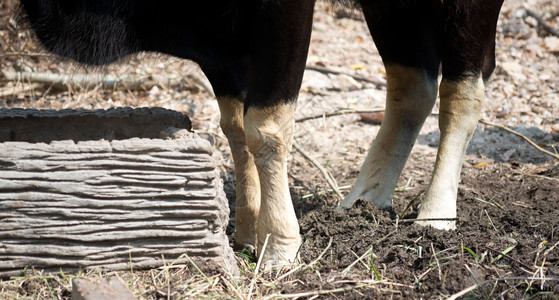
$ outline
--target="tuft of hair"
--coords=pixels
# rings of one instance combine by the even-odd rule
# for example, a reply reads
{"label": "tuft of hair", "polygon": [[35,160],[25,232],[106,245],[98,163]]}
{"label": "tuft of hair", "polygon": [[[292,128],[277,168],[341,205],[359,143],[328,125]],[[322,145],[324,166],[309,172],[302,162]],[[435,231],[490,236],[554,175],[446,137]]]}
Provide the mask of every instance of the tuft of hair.
{"label": "tuft of hair", "polygon": [[78,62],[90,65],[104,65],[121,59],[126,56],[139,50],[134,34],[126,22],[115,13],[111,14],[91,14],[86,12],[70,13],[64,13],[54,5],[42,5],[38,7],[28,6],[22,0],[17,8],[16,17],[19,26],[32,30],[43,47],[47,50],[59,56],[70,58]]}

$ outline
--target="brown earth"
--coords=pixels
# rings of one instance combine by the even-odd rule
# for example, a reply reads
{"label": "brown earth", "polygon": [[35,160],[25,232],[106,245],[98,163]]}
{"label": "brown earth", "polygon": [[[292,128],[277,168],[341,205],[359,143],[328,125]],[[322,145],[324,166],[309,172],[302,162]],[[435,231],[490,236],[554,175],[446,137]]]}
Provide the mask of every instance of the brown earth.
{"label": "brown earth", "polygon": [[[400,179],[394,201],[394,214],[378,211],[369,203],[359,203],[345,212],[335,209],[338,199],[312,164],[295,150],[290,161],[290,184],[304,242],[300,251],[302,265],[298,271],[278,281],[274,273],[258,279],[254,294],[260,297],[287,293],[289,298],[304,297],[372,299],[385,298],[445,298],[463,291],[466,298],[532,298],[559,299],[559,169],[557,161],[536,150],[521,139],[496,128],[479,124],[467,153],[458,194],[458,229],[450,232],[421,227],[405,220],[413,218],[429,181],[438,143],[437,118],[429,117]],[[510,0],[505,3],[499,22],[497,41],[497,69],[487,89],[487,98],[481,118],[512,127],[553,153],[559,145],[559,40],[540,28],[535,20],[525,15],[524,2],[554,28],[559,29],[559,13],[556,0]],[[234,201],[234,180],[230,155],[225,138],[218,127],[219,115],[216,103],[198,80],[203,77],[195,65],[166,56],[142,54],[118,66],[107,67],[104,71],[114,74],[152,75],[162,74],[175,80],[135,91],[96,89],[87,91],[51,89],[45,86],[0,97],[0,107],[41,108],[55,109],[72,108],[93,109],[123,106],[157,106],[180,111],[191,117],[194,130],[212,141],[217,149],[217,158],[222,164],[224,182],[230,201]],[[320,2],[317,11],[308,63],[381,81],[385,80],[382,64],[359,11],[334,8]],[[331,173],[344,194],[355,180],[360,166],[379,127],[363,122],[357,114],[351,114],[296,123],[296,142]],[[385,88],[381,85],[361,81],[347,75],[326,74],[307,70],[303,84],[297,118],[349,108],[358,110],[384,107]],[[155,280],[152,271],[117,274],[128,280],[136,295],[150,299],[165,298],[190,298],[186,292],[197,272],[193,269],[184,268],[172,273],[168,283]],[[59,277],[29,276],[0,284],[1,295],[32,297],[38,295],[69,297],[71,288]],[[2,71],[21,70],[60,73],[83,72],[83,68],[49,58],[16,56],[3,59]],[[2,53],[35,50],[27,32],[17,32],[8,13],[12,1],[0,2],[0,40]],[[2,91],[28,85],[21,82],[5,82],[0,84]],[[197,297],[215,297],[213,286],[198,293]],[[247,283],[247,290],[237,287],[245,297],[253,277],[247,275],[239,281]],[[417,201],[396,221],[407,205],[417,196]],[[232,291],[227,297],[243,298]],[[466,289],[477,286],[468,293]]]}

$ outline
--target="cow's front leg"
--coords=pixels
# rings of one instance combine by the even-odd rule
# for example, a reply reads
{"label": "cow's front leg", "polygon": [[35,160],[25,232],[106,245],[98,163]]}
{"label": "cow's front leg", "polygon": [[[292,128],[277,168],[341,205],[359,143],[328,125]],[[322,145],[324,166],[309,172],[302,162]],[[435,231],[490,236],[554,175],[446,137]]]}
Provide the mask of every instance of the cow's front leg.
{"label": "cow's front leg", "polygon": [[235,249],[240,250],[245,248],[253,251],[256,246],[256,224],[258,217],[260,202],[260,187],[258,175],[254,161],[253,156],[249,151],[245,138],[245,134],[243,122],[244,105],[240,100],[229,97],[219,97],[218,101],[221,113],[221,118],[220,125],[229,142],[235,168],[236,188],[235,217]]}
{"label": "cow's front leg", "polygon": [[236,250],[248,249],[254,251],[256,246],[256,225],[260,203],[260,188],[258,176],[252,155],[248,150],[245,136],[243,120],[245,96],[247,92],[249,83],[249,69],[248,58],[244,57],[225,66],[215,67],[205,66],[204,71],[212,86],[217,98],[221,114],[220,125],[228,140],[235,167],[236,189],[234,246]]}
{"label": "cow's front leg", "polygon": [[[258,253],[264,256],[263,260],[267,267],[281,266],[293,261],[296,257],[301,240],[299,233],[299,227],[292,202],[288,185],[287,168],[287,157],[290,151],[292,143],[294,121],[293,116],[296,103],[288,103],[278,104],[271,107],[250,107],[244,117],[244,124],[247,144],[249,150],[253,156],[260,180],[261,198],[262,198],[257,225],[257,234],[258,240],[257,245]],[[269,233],[268,245],[264,248],[265,239]]]}
{"label": "cow's front leg", "polygon": [[[288,183],[286,160],[291,148],[294,122],[293,116],[297,98],[305,67],[312,26],[314,0],[283,0],[281,1],[262,1],[253,19],[252,33],[249,45],[250,51],[250,82],[245,101],[244,127],[247,146],[253,157],[259,178],[261,194],[260,210],[256,226],[257,238],[257,253],[263,256],[264,269],[275,269],[295,261],[301,240],[298,223],[291,199]],[[267,247],[263,246],[269,234]]]}

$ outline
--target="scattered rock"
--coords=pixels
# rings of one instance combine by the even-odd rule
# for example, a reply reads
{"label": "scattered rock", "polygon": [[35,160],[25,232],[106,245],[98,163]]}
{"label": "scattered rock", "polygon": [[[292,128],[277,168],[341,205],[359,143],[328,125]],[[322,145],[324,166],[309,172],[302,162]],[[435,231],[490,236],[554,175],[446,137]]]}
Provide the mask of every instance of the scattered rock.
{"label": "scattered rock", "polygon": [[328,90],[334,89],[330,77],[317,71],[307,70],[304,74],[301,90],[307,92],[315,94],[320,94]]}
{"label": "scattered rock", "polygon": [[116,275],[110,278],[74,278],[72,281],[72,300],[112,300],[116,299],[123,300],[134,300],[135,298],[130,291]]}
{"label": "scattered rock", "polygon": [[342,91],[352,91],[359,90],[363,88],[363,85],[352,77],[344,74],[332,76],[335,80],[333,81],[333,85],[334,89]]}
{"label": "scattered rock", "polygon": [[543,39],[544,43],[544,45],[548,51],[555,53],[559,53],[559,38],[554,36],[548,36]]}

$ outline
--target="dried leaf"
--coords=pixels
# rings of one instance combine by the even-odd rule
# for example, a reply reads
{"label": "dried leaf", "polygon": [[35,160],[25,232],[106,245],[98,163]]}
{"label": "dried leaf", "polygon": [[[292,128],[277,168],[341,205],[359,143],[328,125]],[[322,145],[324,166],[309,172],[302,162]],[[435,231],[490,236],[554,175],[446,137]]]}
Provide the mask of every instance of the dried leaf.
{"label": "dried leaf", "polygon": [[351,66],[352,69],[357,70],[361,70],[366,68],[366,66],[361,64],[355,64]]}
{"label": "dried leaf", "polygon": [[384,112],[376,112],[372,113],[363,113],[359,114],[361,121],[369,124],[373,124],[377,125],[381,124],[384,117]]}

